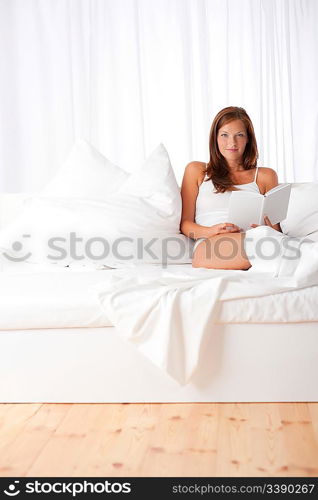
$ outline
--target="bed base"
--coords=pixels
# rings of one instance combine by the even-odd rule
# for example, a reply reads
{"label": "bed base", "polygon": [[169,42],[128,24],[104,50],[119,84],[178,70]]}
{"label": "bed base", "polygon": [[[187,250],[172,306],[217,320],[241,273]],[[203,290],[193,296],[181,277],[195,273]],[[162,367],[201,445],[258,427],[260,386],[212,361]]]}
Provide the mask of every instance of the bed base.
{"label": "bed base", "polygon": [[216,325],[202,350],[199,367],[191,382],[182,387],[175,380],[154,365],[132,345],[120,337],[114,327],[22,330],[0,331],[0,403],[138,403],[151,402],[155,403],[192,402],[263,402],[318,401],[318,323],[300,323],[296,324],[230,324]]}

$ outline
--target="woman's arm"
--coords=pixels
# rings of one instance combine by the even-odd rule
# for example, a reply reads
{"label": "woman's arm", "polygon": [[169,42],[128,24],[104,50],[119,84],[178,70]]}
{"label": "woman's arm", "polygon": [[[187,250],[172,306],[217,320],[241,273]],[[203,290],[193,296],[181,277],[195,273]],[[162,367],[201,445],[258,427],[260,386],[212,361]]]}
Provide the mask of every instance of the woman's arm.
{"label": "woman's arm", "polygon": [[[210,237],[216,234],[232,232],[239,232],[239,228],[233,224],[227,223],[218,224],[210,227],[199,225],[194,222],[195,218],[196,201],[199,190],[199,181],[203,174],[202,166],[197,162],[192,162],[186,166],[181,188],[182,206],[182,211],[180,227],[180,231],[185,235],[193,239]],[[228,226],[225,229],[225,224]]]}

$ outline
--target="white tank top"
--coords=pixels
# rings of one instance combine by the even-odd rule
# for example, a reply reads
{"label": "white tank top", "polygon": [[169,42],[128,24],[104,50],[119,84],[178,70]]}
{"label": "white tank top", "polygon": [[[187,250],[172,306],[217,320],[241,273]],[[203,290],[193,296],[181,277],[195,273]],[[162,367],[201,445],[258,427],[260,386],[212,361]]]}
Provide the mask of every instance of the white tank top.
{"label": "white tank top", "polygon": [[[206,175],[200,187],[196,201],[196,207],[195,222],[200,225],[209,226],[225,222],[229,222],[228,217],[229,199],[230,201],[231,191],[227,191],[223,193],[217,193],[211,180],[206,182],[205,183]],[[238,189],[252,191],[259,193],[259,189],[256,181],[258,170],[257,166],[254,181],[246,184],[233,185]]]}

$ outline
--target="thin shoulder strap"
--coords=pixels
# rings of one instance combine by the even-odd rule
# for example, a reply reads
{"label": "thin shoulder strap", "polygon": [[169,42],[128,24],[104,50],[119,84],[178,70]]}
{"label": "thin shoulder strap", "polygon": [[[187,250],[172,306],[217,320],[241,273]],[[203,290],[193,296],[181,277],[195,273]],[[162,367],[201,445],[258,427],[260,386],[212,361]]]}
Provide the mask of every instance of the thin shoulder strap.
{"label": "thin shoulder strap", "polygon": [[[206,165],[206,171],[208,167],[208,166],[207,162]],[[207,174],[205,174],[205,178],[204,179],[208,178],[207,177]]]}
{"label": "thin shoulder strap", "polygon": [[258,173],[258,168],[260,167],[257,166],[255,175],[254,182],[256,182],[257,175]]}

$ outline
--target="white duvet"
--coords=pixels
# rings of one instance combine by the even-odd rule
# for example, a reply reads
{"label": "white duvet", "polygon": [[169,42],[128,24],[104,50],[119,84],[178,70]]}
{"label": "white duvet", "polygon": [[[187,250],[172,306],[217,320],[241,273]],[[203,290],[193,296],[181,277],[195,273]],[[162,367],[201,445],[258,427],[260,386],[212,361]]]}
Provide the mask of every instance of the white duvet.
{"label": "white duvet", "polygon": [[[299,258],[295,260],[288,259],[289,251],[281,246],[281,252],[276,260],[269,265],[267,260],[256,257],[255,264],[249,271],[221,271],[190,268],[172,272],[168,270],[154,269],[150,272],[140,270],[118,271],[112,274],[111,280],[94,286],[107,316],[123,337],[131,342],[154,363],[182,384],[187,383],[197,367],[201,346],[206,335],[211,333],[214,324],[218,321],[220,301],[243,298],[264,296],[317,285],[318,281],[318,244],[304,239],[293,239],[300,251]],[[253,229],[254,240],[249,247],[256,245],[263,232],[263,228]],[[281,244],[287,237],[271,229],[273,237]]]}

